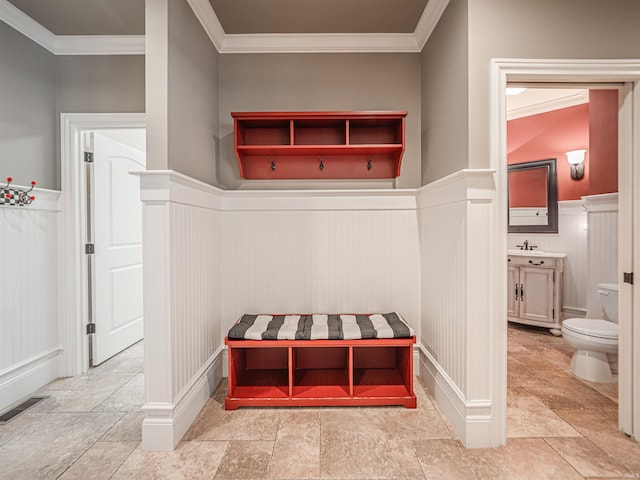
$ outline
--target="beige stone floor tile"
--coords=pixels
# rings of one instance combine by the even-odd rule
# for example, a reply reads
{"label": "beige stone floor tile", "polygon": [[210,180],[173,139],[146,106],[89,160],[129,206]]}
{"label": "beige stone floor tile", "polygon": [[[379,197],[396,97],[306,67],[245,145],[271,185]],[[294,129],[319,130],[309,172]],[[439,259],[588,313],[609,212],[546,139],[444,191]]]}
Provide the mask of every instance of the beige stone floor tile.
{"label": "beige stone floor tile", "polygon": [[316,441],[311,441],[304,437],[298,441],[288,441],[276,440],[268,471],[268,478],[277,479],[315,479],[320,477],[320,440],[319,435]]}
{"label": "beige stone floor tile", "polygon": [[507,365],[507,386],[512,387],[543,386],[550,385],[544,379],[539,377],[535,371],[523,362],[512,357],[509,357]]}
{"label": "beige stone floor tile", "polygon": [[94,411],[127,411],[140,410],[144,402],[144,374],[140,373],[135,376],[94,408]]}
{"label": "beige stone floor tile", "polygon": [[509,393],[507,401],[507,438],[544,437],[569,437],[580,436],[580,433],[544,404],[525,389],[509,389]]}
{"label": "beige stone floor tile", "polygon": [[340,444],[353,444],[364,440],[368,440],[373,442],[384,443],[388,437],[383,425],[371,422],[365,408],[351,408],[337,411],[326,410],[320,412],[321,424],[321,436],[323,443],[328,439],[333,442]]}
{"label": "beige stone floor tile", "polygon": [[527,392],[539,400],[546,406],[552,410],[563,409],[576,409],[585,408],[585,405],[581,402],[579,397],[577,397],[554,385],[534,385],[526,387]]}
{"label": "beige stone floor tile", "polygon": [[173,452],[157,452],[143,451],[140,445],[136,448],[111,478],[113,480],[157,480],[161,479],[184,480],[213,479],[228,446],[228,442],[207,442],[192,441],[188,442],[180,442]]}
{"label": "beige stone floor tile", "polygon": [[41,420],[45,414],[41,413],[31,413],[25,412],[12,419],[12,420],[5,424],[0,425],[0,446],[1,446]]}
{"label": "beige stone floor tile", "polygon": [[220,408],[220,405],[210,399],[185,435],[185,440],[214,440],[275,441],[283,409],[255,408],[238,409],[231,411],[226,411]]}
{"label": "beige stone floor tile", "polygon": [[437,438],[452,438],[452,434],[449,428],[435,408],[409,409],[401,407],[390,407],[386,408],[370,408],[363,410],[367,422],[372,426],[378,427],[387,439],[406,440],[423,440]]}
{"label": "beige stone floor tile", "polygon": [[606,396],[600,393],[589,386],[569,372],[548,372],[548,381],[556,387],[564,391],[566,395],[576,398],[586,408],[617,408],[617,403]]}
{"label": "beige stone floor tile", "polygon": [[434,440],[414,441],[413,444],[426,479],[431,480],[474,480],[478,478],[464,456],[464,447],[458,440],[446,439],[438,439]]}
{"label": "beige stone floor tile", "polygon": [[142,422],[144,419],[144,412],[140,411],[128,412],[107,432],[99,440],[103,442],[140,442],[142,439]]}
{"label": "beige stone floor tile", "polygon": [[279,442],[299,442],[307,444],[315,444],[319,447],[321,425],[320,424],[320,413],[313,411],[285,411],[281,413],[280,421],[277,432],[276,440]]}
{"label": "beige stone floor tile", "polygon": [[232,479],[260,479],[267,478],[269,466],[274,449],[274,441],[231,441],[216,473],[215,478],[223,480]]}
{"label": "beige stone floor tile", "polygon": [[522,438],[524,439],[509,439],[506,446],[488,449],[465,449],[464,455],[480,480],[582,480],[583,477],[542,439]]}
{"label": "beige stone floor tile", "polygon": [[124,373],[113,373],[101,376],[101,378],[91,382],[83,389],[77,390],[77,394],[69,397],[58,405],[53,411],[56,412],[86,412],[94,409],[109,397],[131,380],[136,374]]}
{"label": "beige stone floor tile", "polygon": [[97,442],[90,448],[68,469],[59,478],[59,480],[108,480],[131,454],[139,444],[139,442]]}
{"label": "beige stone floor tile", "polygon": [[572,425],[583,435],[633,474],[639,474],[640,479],[640,444],[630,439],[622,432],[618,430],[617,423],[612,420],[615,410],[609,409],[602,410],[588,409],[582,410],[558,410],[557,413],[566,421]]}
{"label": "beige stone floor tile", "polygon": [[395,478],[413,479],[424,478],[421,466],[411,442],[400,440],[386,440],[361,438],[356,441],[344,442],[323,433],[321,441],[321,454],[320,477],[332,479],[362,479]]}
{"label": "beige stone floor tile", "polygon": [[14,480],[19,479],[55,479],[77,460],[89,447],[120,419],[122,413],[48,413],[42,419],[0,447],[0,479]]}
{"label": "beige stone floor tile", "polygon": [[549,438],[545,439],[547,443],[582,475],[588,477],[621,477],[630,472],[609,455],[595,445],[589,440],[583,437],[577,438]]}

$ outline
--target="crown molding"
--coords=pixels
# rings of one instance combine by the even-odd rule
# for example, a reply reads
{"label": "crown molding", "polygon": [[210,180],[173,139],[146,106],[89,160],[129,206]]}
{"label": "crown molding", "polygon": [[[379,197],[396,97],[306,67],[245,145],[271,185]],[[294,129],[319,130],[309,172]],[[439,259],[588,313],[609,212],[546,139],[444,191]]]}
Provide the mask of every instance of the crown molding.
{"label": "crown molding", "polygon": [[422,51],[425,45],[435,28],[450,1],[451,0],[429,0],[416,26],[414,33],[415,40],[418,46],[418,51]]}
{"label": "crown molding", "polygon": [[0,0],[0,20],[52,53],[56,54],[56,36],[47,29],[17,8],[6,0]]}
{"label": "crown molding", "polygon": [[413,34],[245,34],[227,34],[225,38],[219,53],[388,53],[414,53],[419,51]]}
{"label": "crown molding", "polygon": [[226,34],[209,1],[205,0],[187,0],[198,19],[219,53],[366,53],[420,53],[426,42],[433,31],[450,0],[429,0],[413,33],[401,34]]}
{"label": "crown molding", "polygon": [[580,105],[589,102],[588,90],[582,93],[578,93],[559,98],[517,108],[512,109],[507,111],[507,120],[511,120],[524,117],[540,114],[560,109]]}
{"label": "crown molding", "polygon": [[73,35],[69,36],[56,36],[55,55],[145,55],[145,35],[92,35],[86,36]]}
{"label": "crown molding", "polygon": [[225,33],[223,28],[211,5],[208,0],[187,0],[187,2],[193,11],[196,17],[200,22],[205,31],[216,48],[219,53],[221,51],[225,37]]}
{"label": "crown molding", "polygon": [[118,36],[102,35],[80,36],[73,35],[69,36],[57,36],[17,8],[6,0],[0,0],[0,20],[55,55],[145,55],[145,35]]}
{"label": "crown molding", "polygon": [[[220,22],[208,0],[186,0],[219,53],[419,53],[433,31],[450,0],[429,0],[413,33],[401,34],[226,34]],[[17,8],[6,0],[0,0],[0,19],[55,55],[145,55],[145,35],[121,36],[102,35],[98,36],[57,36]]]}

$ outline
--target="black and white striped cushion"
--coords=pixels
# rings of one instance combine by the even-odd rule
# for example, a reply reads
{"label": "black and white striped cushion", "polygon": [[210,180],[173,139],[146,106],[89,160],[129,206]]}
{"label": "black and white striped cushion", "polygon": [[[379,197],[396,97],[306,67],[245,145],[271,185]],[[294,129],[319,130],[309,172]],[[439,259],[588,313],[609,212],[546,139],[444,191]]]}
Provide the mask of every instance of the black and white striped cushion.
{"label": "black and white striped cushion", "polygon": [[397,312],[393,312],[385,314],[371,314],[367,315],[351,314],[278,315],[244,314],[229,331],[228,339],[267,340],[317,340],[321,339],[338,340],[385,338],[409,338],[414,335],[414,331]]}

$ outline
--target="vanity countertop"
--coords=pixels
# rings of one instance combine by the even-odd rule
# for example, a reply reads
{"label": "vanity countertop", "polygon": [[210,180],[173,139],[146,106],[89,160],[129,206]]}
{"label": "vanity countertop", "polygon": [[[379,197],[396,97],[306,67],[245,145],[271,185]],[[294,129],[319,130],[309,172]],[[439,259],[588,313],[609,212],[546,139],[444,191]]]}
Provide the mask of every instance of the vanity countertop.
{"label": "vanity countertop", "polygon": [[528,250],[512,249],[508,249],[506,253],[510,256],[536,257],[559,258],[563,258],[567,257],[567,253],[557,252],[552,252],[536,250]]}

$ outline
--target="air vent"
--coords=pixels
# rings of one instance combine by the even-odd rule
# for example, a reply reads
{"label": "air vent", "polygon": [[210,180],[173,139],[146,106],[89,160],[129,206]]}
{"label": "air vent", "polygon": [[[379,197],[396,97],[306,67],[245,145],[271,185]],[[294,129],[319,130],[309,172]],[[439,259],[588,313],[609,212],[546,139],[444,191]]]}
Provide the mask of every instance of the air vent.
{"label": "air vent", "polygon": [[41,401],[48,397],[32,397],[0,416],[0,425],[7,423]]}

